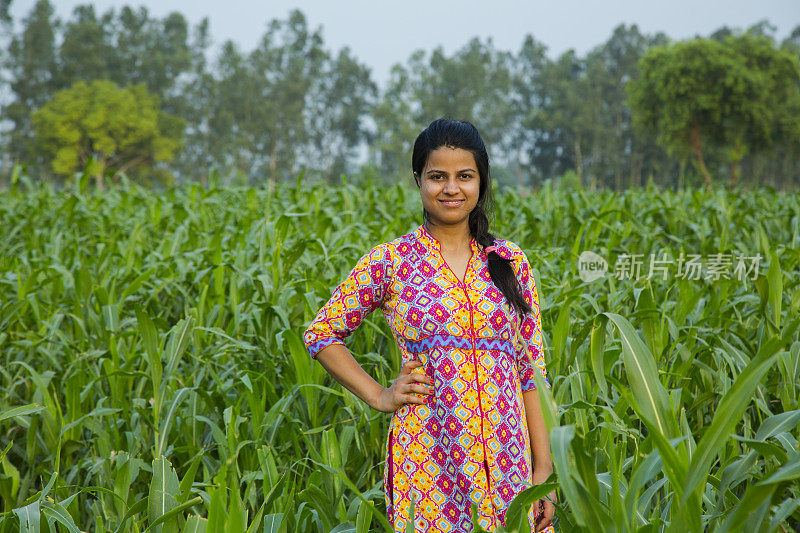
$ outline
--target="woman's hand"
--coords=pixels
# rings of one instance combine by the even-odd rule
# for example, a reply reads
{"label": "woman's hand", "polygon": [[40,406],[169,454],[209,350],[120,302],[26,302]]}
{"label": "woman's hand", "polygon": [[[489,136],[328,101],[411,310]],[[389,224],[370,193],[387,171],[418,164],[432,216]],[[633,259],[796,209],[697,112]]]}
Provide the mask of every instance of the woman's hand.
{"label": "woman's hand", "polygon": [[433,394],[433,380],[424,373],[413,373],[412,369],[422,366],[422,362],[418,360],[412,360],[404,363],[400,373],[391,386],[382,390],[376,398],[374,408],[379,411],[389,413],[394,412],[406,403],[419,404],[426,404],[426,398],[415,396],[411,393],[417,393],[429,396]]}
{"label": "woman's hand", "polygon": [[[547,526],[551,524],[555,512],[556,492],[552,491],[548,496],[549,499],[543,499],[538,501],[535,505],[539,514],[534,525],[536,532],[544,531]],[[535,486],[545,482],[549,477],[552,472],[552,467],[548,469],[544,467],[536,468],[535,466],[533,476],[533,485]]]}

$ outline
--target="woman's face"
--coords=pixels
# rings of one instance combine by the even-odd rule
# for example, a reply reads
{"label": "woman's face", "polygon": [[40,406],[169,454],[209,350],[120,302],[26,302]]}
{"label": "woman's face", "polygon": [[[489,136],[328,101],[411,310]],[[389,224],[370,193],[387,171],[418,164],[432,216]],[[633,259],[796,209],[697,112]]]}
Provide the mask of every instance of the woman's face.
{"label": "woman's face", "polygon": [[414,175],[420,190],[423,207],[428,212],[431,224],[448,226],[459,225],[467,222],[469,214],[476,205],[479,197],[480,179],[473,154],[468,150],[443,146],[431,152],[420,175]]}

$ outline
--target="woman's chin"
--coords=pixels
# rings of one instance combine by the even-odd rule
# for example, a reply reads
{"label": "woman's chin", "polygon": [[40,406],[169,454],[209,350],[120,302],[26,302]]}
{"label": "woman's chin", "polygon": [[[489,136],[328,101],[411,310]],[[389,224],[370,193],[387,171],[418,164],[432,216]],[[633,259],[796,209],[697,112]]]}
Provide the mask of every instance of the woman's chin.
{"label": "woman's chin", "polygon": [[468,213],[455,213],[452,212],[448,213],[429,213],[431,221],[433,225],[446,226],[457,226],[466,223],[468,220]]}

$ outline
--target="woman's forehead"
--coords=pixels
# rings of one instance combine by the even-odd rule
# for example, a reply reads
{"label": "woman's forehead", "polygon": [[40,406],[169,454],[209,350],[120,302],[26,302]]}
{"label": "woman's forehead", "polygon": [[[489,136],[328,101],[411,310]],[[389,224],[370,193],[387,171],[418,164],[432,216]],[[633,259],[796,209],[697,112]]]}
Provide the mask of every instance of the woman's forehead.
{"label": "woman's forehead", "polygon": [[477,170],[474,156],[470,151],[450,146],[442,146],[430,152],[426,164],[426,170],[436,169],[437,170],[462,170],[468,168]]}

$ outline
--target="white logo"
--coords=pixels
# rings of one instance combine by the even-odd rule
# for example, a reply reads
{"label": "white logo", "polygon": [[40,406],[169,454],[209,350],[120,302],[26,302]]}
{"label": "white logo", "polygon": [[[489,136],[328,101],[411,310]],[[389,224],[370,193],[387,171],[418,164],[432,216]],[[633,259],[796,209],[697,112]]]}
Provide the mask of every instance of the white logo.
{"label": "white logo", "polygon": [[608,264],[604,258],[591,251],[583,251],[578,258],[578,270],[580,278],[585,282],[591,282],[597,279],[604,277],[608,269]]}

